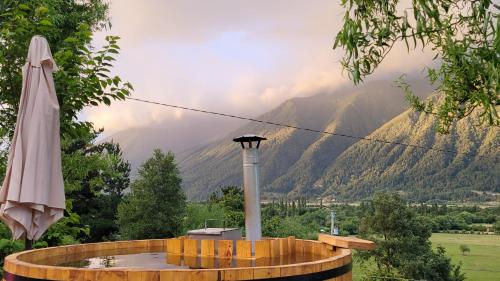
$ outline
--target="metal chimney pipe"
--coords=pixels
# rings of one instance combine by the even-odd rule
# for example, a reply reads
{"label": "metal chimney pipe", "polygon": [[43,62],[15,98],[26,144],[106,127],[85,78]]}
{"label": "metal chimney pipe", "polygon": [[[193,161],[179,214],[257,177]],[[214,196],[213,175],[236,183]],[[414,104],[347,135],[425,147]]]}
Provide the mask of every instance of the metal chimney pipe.
{"label": "metal chimney pipe", "polygon": [[335,235],[335,212],[332,208],[331,213],[331,233],[329,234],[334,235]]}
{"label": "metal chimney pipe", "polygon": [[[243,160],[243,176],[244,196],[245,218],[246,240],[254,241],[262,239],[261,222],[260,195],[260,181],[258,149],[262,140],[266,140],[266,138],[255,135],[245,135],[232,140],[240,143],[243,150],[242,152]],[[252,248],[254,247],[254,243],[252,243]]]}

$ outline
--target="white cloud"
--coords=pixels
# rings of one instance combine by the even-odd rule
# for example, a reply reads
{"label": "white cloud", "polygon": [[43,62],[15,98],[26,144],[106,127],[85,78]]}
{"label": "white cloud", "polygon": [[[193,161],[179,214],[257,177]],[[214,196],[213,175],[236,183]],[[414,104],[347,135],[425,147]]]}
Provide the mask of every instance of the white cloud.
{"label": "white cloud", "polygon": [[[102,44],[105,34],[114,34],[122,37],[120,44],[122,51],[115,66],[115,72],[135,86],[134,97],[249,116],[262,113],[291,97],[309,95],[326,88],[334,88],[347,82],[346,75],[341,76],[341,50],[332,51],[331,47],[336,33],[340,28],[343,13],[337,1],[323,0],[282,0],[266,1],[262,0],[248,1],[214,0],[209,1],[187,0],[166,1],[154,0],[137,1],[129,0],[116,0],[111,2],[112,30],[96,34],[96,45]],[[144,126],[182,118],[182,111],[128,101],[113,103],[110,107],[102,106],[85,110],[81,116],[106,129],[107,134],[131,127]],[[408,72],[420,69],[430,61],[430,54],[418,54],[409,57],[402,46],[398,46],[381,66],[376,77],[381,77],[387,73]]]}

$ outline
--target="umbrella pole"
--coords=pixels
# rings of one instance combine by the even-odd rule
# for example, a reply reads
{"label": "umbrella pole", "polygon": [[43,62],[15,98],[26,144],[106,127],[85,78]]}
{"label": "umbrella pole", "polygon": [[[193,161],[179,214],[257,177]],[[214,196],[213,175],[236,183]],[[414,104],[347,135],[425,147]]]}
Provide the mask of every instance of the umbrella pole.
{"label": "umbrella pole", "polygon": [[32,242],[34,241],[26,238],[25,241],[25,250],[31,250],[32,248]]}

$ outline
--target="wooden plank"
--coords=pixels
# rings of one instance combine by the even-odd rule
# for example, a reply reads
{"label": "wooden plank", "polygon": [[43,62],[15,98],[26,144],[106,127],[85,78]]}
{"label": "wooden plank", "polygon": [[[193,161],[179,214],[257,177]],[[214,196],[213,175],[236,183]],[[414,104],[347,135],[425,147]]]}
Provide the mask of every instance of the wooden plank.
{"label": "wooden plank", "polygon": [[313,245],[314,241],[308,240],[303,240],[304,255],[308,254],[312,254],[313,252]]}
{"label": "wooden plank", "polygon": [[280,249],[279,240],[275,239],[271,239],[270,242],[270,256],[273,257],[279,257],[280,255]]}
{"label": "wooden plank", "polygon": [[184,255],[187,256],[197,256],[198,254],[198,240],[186,239],[184,239]]}
{"label": "wooden plank", "polygon": [[232,257],[233,249],[233,241],[231,240],[219,240],[218,243],[218,257],[227,258],[228,258]]}
{"label": "wooden plank", "polygon": [[108,270],[104,271],[98,271],[96,275],[97,280],[116,281],[120,281],[127,280],[127,274],[125,271],[119,270]]}
{"label": "wooden plank", "polygon": [[313,255],[317,256],[321,256],[323,253],[323,243],[322,243],[315,241],[317,242],[313,242],[312,246],[312,251]]}
{"label": "wooden plank", "polygon": [[97,280],[97,271],[93,270],[86,270],[84,276],[84,280],[86,281],[90,281]]}
{"label": "wooden plank", "polygon": [[45,279],[47,274],[47,268],[49,267],[44,266],[34,265],[30,265],[28,271],[28,277],[39,279]]}
{"label": "wooden plank", "polygon": [[188,256],[184,255],[183,260],[185,265],[189,266],[191,268],[199,268],[197,261],[198,260],[196,256]]}
{"label": "wooden plank", "polygon": [[254,279],[266,279],[280,277],[280,267],[276,266],[272,267],[260,267],[254,268]]}
{"label": "wooden plank", "polygon": [[128,270],[127,273],[127,279],[128,281],[137,280],[141,280],[142,278],[142,271],[140,270]]}
{"label": "wooden plank", "polygon": [[257,240],[259,241],[255,241],[255,257],[256,259],[263,258],[269,258],[270,256],[270,240]]}
{"label": "wooden plank", "polygon": [[229,268],[231,267],[232,259],[233,258],[217,258],[218,268]]}
{"label": "wooden plank", "polygon": [[236,259],[236,267],[239,268],[248,268],[252,267],[252,259],[247,258],[244,258],[240,259]]}
{"label": "wooden plank", "polygon": [[53,267],[47,269],[47,279],[52,280],[70,280],[70,271],[67,269],[62,269],[59,267]]}
{"label": "wooden plank", "polygon": [[286,265],[280,267],[280,276],[282,277],[286,277],[299,275],[303,274],[300,267],[296,265]]}
{"label": "wooden plank", "polygon": [[375,243],[371,241],[357,238],[353,237],[346,237],[334,236],[326,234],[319,234],[318,241],[334,246],[344,248],[362,250],[373,250],[375,247]]}
{"label": "wooden plank", "polygon": [[203,268],[210,269],[215,268],[215,257],[209,256],[205,256],[201,257],[201,267]]}
{"label": "wooden plank", "polygon": [[250,280],[254,279],[253,270],[253,268],[245,269],[237,268],[233,268],[235,269],[225,269],[225,270],[221,272],[221,280]]}
{"label": "wooden plank", "polygon": [[213,240],[201,240],[201,256],[215,256],[215,241]]}
{"label": "wooden plank", "polygon": [[288,250],[289,254],[294,254],[296,250],[295,247],[295,242],[296,240],[294,236],[290,236],[286,239],[288,239]]}
{"label": "wooden plank", "polygon": [[173,239],[167,239],[166,242],[166,249],[167,253],[170,253],[174,254],[179,255],[183,253],[182,248],[182,241],[179,239],[171,238]]}
{"label": "wooden plank", "polygon": [[130,279],[130,276],[128,280],[130,281],[134,280],[147,281],[160,281],[160,272],[158,271],[143,271],[142,270],[140,279]]}
{"label": "wooden plank", "polygon": [[186,279],[183,280],[187,281],[217,281],[218,279],[218,271],[216,270],[198,270],[196,271],[190,271]]}
{"label": "wooden plank", "polygon": [[279,238],[280,256],[284,256],[288,255],[288,239],[286,238]]}
{"label": "wooden plank", "polygon": [[167,264],[176,265],[180,266],[181,264],[181,255],[173,254],[167,254],[166,260]]}
{"label": "wooden plank", "polygon": [[302,256],[304,252],[304,240],[298,239],[299,240],[295,240],[295,254],[298,256]]}
{"label": "wooden plank", "polygon": [[241,258],[251,258],[252,256],[252,241],[242,240],[237,240],[236,243],[236,257]]}
{"label": "wooden plank", "polygon": [[164,248],[164,243],[165,239],[151,239],[153,240],[148,240],[148,248],[150,251],[153,250]]}
{"label": "wooden plank", "polygon": [[258,267],[267,267],[273,264],[273,259],[269,257],[263,257],[261,258],[256,258],[255,261],[255,266]]}
{"label": "wooden plank", "polygon": [[[160,281],[182,281],[186,280],[186,278],[188,271],[184,270],[162,270],[160,273]],[[131,281],[133,280],[128,280]]]}

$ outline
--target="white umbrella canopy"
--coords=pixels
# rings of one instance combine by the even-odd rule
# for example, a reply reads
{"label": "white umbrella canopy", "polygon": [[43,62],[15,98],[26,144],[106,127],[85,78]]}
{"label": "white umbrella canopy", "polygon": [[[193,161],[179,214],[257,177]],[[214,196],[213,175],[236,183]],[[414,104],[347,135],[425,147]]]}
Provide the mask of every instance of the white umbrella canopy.
{"label": "white umbrella canopy", "polygon": [[30,240],[38,240],[51,225],[63,217],[65,206],[64,186],[61,165],[59,105],[56,95],[52,73],[58,69],[51,55],[50,48],[46,39],[40,36],[34,36],[31,40],[26,63],[22,68],[23,83],[16,125],[9,153],[7,170],[0,194],[0,217],[10,228],[14,239],[26,238]]}

